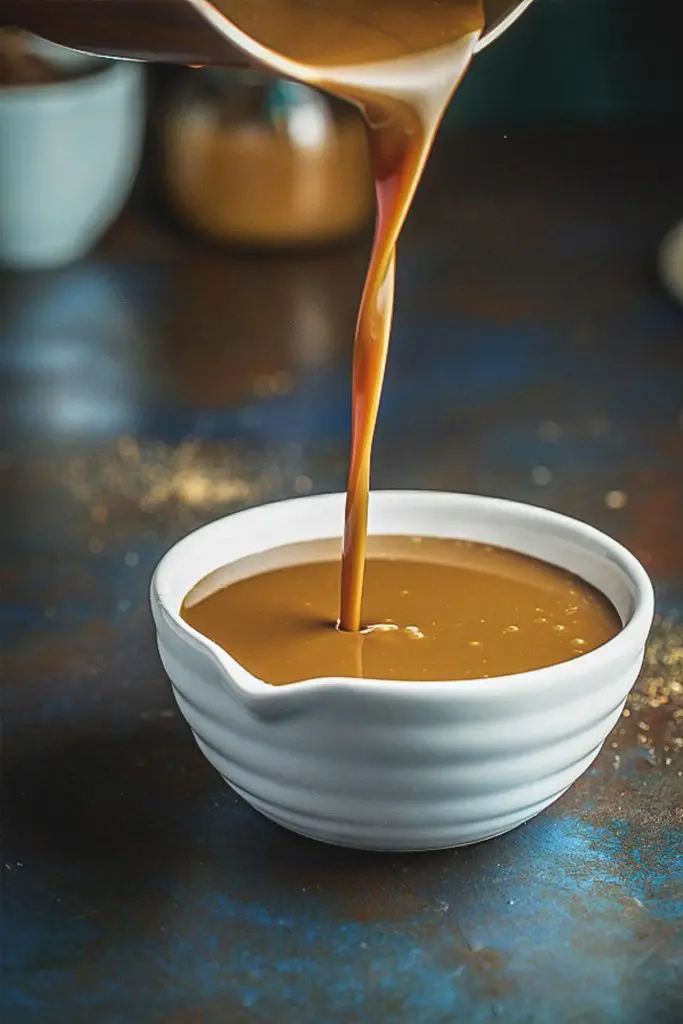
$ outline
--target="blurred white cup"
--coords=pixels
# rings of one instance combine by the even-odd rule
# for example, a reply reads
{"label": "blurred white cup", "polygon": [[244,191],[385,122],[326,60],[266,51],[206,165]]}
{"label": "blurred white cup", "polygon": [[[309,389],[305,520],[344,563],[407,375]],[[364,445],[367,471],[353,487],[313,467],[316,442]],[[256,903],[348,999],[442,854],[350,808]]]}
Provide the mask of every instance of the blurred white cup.
{"label": "blurred white cup", "polygon": [[144,86],[142,69],[138,64],[90,57],[37,39],[29,39],[29,50],[70,73],[67,79],[47,84],[0,86],[0,263],[15,269],[36,269],[60,266],[80,258],[98,241],[120,212],[130,192],[139,168],[144,128]]}

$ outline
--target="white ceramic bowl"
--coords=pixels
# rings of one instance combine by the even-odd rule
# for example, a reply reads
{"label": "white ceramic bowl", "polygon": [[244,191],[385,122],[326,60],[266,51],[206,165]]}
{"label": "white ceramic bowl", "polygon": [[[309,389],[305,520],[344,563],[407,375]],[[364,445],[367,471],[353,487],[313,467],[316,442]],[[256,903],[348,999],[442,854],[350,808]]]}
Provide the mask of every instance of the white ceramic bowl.
{"label": "white ceramic bowl", "polygon": [[100,238],[121,210],[131,191],[139,166],[144,132],[144,94],[142,69],[137,64],[89,57],[37,39],[28,41],[29,48],[52,63],[73,72],[75,76],[56,83],[0,87],[0,264],[19,270],[54,268],[82,257]]}
{"label": "white ceramic bowl", "polygon": [[571,662],[508,677],[448,682],[392,682],[328,677],[275,688],[255,678],[224,651],[183,622],[178,614],[182,600],[195,583],[211,571],[242,557],[293,542],[340,536],[343,519],[344,494],[302,498],[254,508],[217,521],[184,538],[162,559],[152,582],[151,597],[160,653],[179,706],[204,754],[230,785],[264,815],[294,831],[334,844],[377,850],[428,850],[467,844],[498,835],[531,818],[557,799],[590,765],[617,720],[640,668],[653,613],[653,590],[643,566],[622,546],[588,525],[542,509],[491,498],[423,491],[372,493],[368,529],[375,534],[402,534],[462,538],[505,546],[571,570],[606,594],[625,623],[621,633],[602,647]]}

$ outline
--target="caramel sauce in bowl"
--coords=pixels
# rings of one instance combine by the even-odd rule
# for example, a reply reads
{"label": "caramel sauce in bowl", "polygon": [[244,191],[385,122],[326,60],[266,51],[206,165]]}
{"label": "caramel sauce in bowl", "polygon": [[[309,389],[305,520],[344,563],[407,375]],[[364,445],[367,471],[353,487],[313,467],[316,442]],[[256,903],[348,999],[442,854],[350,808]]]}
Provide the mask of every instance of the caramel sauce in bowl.
{"label": "caramel sauce in bowl", "polygon": [[455,538],[508,548],[570,571],[606,595],[624,626],[612,640],[579,658],[533,671],[489,678],[431,682],[316,677],[284,686],[271,686],[252,675],[228,653],[187,624],[181,616],[182,601],[197,582],[222,566],[285,545],[341,536],[346,495],[338,494],[293,499],[240,512],[203,527],[179,542],[162,560],[152,580],[151,597],[160,653],[179,706],[205,756],[235,791],[270,819],[294,831],[335,845],[376,850],[413,851],[454,847],[488,839],[516,827],[550,805],[590,766],[617,720],[640,669],[653,614],[653,589],[642,565],[618,543],[588,525],[543,509],[487,497],[431,492],[376,492],[370,495],[369,534]]}

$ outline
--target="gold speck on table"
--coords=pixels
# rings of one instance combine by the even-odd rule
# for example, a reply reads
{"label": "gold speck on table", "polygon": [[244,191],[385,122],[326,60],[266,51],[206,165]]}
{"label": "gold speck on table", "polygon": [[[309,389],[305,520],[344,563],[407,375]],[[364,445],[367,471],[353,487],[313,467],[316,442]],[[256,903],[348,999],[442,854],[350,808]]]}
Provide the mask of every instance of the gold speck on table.
{"label": "gold speck on table", "polygon": [[[245,469],[243,461],[222,444],[203,444],[195,440],[184,441],[175,447],[154,441],[144,445],[132,438],[122,436],[109,456],[90,459],[73,458],[59,474],[60,480],[76,502],[88,504],[91,522],[100,524],[112,521],[114,503],[132,503],[142,512],[153,512],[170,505],[181,511],[201,510],[209,507],[257,500],[268,491],[270,482]],[[91,551],[100,551],[96,544],[94,550],[91,542]]]}
{"label": "gold speck on table", "polygon": [[605,505],[610,509],[617,510],[624,508],[628,502],[628,496],[624,491],[618,490],[612,490],[606,493],[604,500]]}

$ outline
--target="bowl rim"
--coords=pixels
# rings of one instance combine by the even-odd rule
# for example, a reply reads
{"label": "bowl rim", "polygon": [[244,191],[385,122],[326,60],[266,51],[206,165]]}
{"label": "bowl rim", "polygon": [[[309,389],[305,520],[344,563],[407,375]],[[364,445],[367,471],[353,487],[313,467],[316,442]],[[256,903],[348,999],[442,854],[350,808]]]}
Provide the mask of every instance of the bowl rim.
{"label": "bowl rim", "polygon": [[529,520],[569,528],[579,542],[583,540],[586,547],[600,545],[603,557],[619,567],[633,587],[634,608],[618,634],[606,643],[576,659],[524,672],[478,679],[426,681],[394,680],[347,677],[313,677],[275,687],[254,676],[221,647],[187,624],[181,617],[172,578],[178,560],[190,557],[192,548],[200,541],[204,543],[212,533],[219,534],[236,521],[252,516],[283,515],[296,504],[303,513],[307,507],[346,500],[343,492],[334,492],[277,500],[243,509],[207,523],[181,538],[162,557],[153,574],[150,586],[150,597],[157,633],[166,625],[182,641],[210,656],[226,679],[254,703],[281,701],[340,686],[349,691],[366,694],[374,692],[407,698],[467,697],[492,698],[510,694],[513,689],[524,692],[546,690],[558,684],[568,687],[567,670],[577,679],[596,674],[621,653],[633,652],[644,645],[652,623],[654,611],[654,594],[651,580],[639,560],[619,542],[584,521],[545,508],[518,501],[462,492],[416,490],[372,489],[370,501],[393,502],[421,500],[429,503],[465,507],[470,513],[477,509],[495,509]]}

